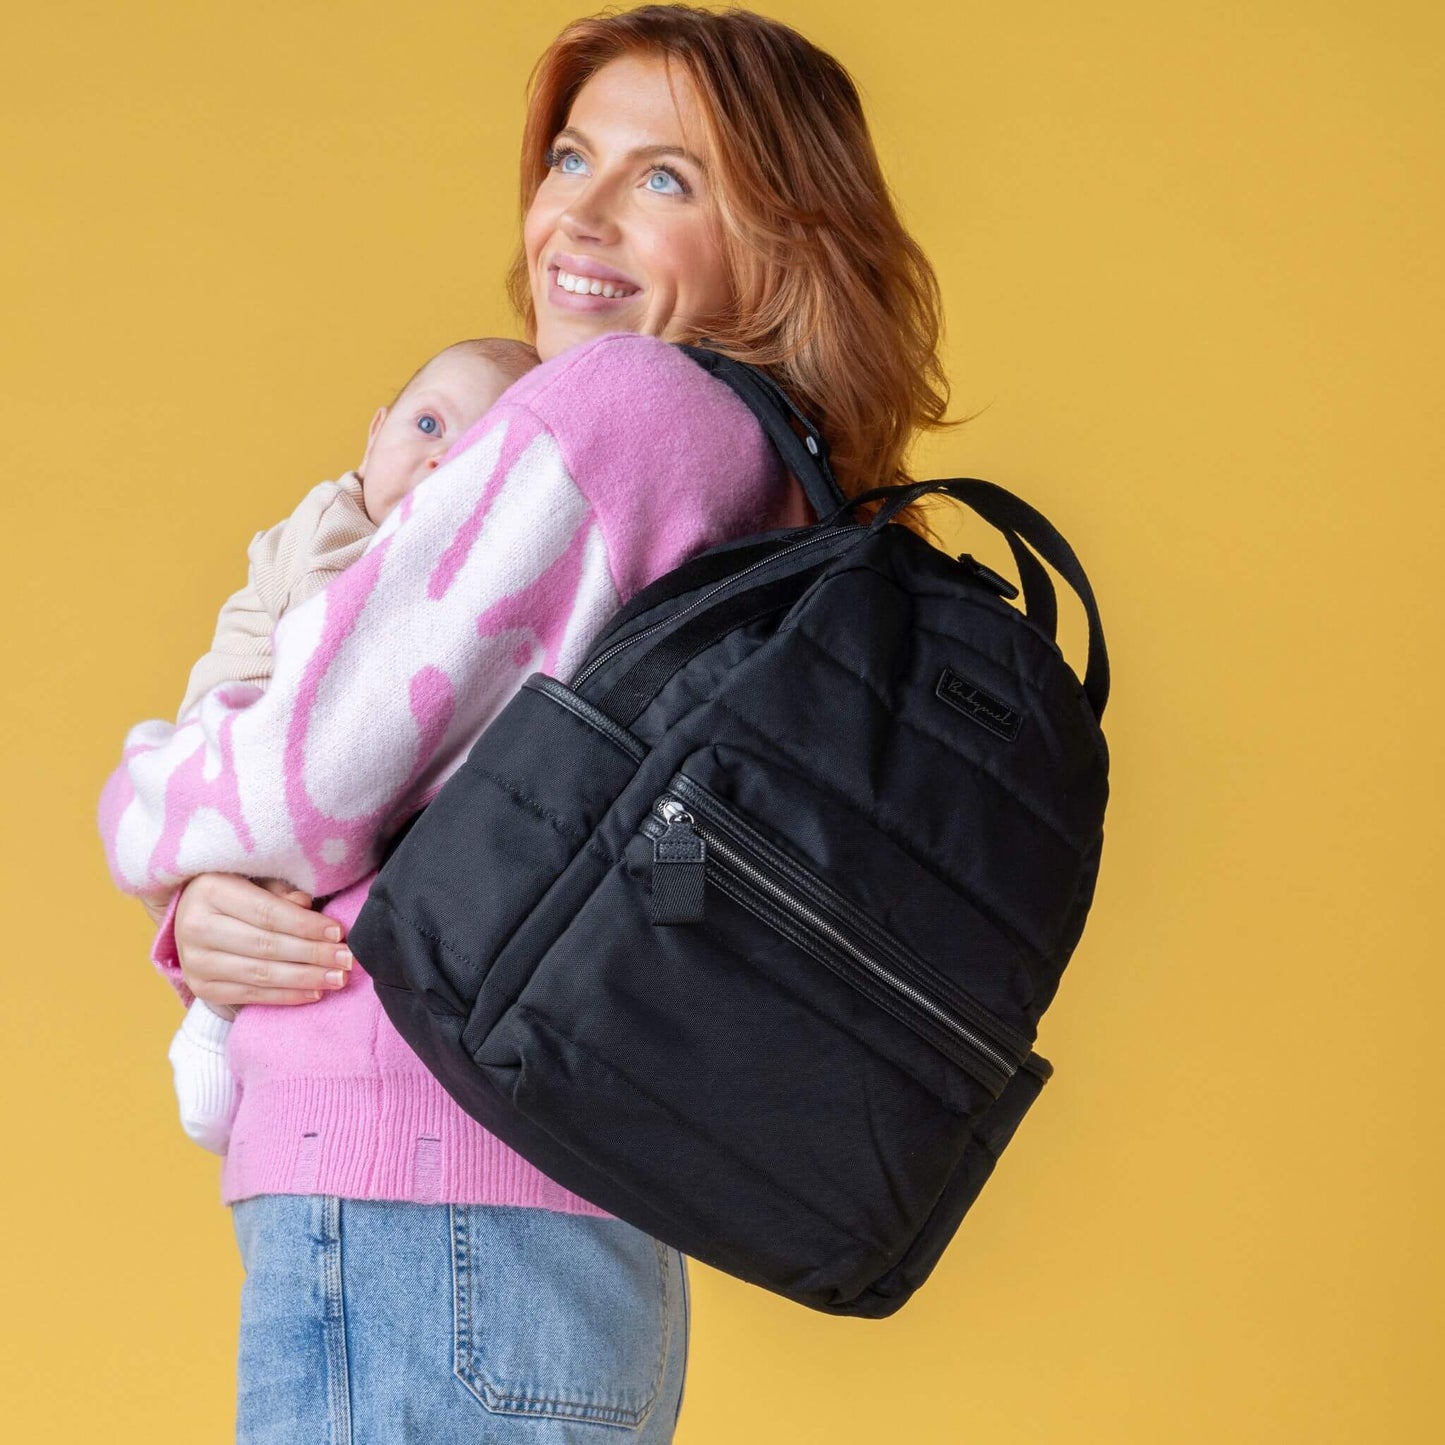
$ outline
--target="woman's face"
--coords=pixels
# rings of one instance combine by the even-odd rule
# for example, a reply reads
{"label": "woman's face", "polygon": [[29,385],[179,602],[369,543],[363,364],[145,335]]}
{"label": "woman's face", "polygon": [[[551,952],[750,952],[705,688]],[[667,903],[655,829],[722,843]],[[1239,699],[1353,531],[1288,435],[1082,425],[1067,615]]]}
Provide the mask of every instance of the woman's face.
{"label": "woman's face", "polygon": [[[553,138],[551,164],[524,219],[524,239],[537,325],[535,347],[543,361],[576,344],[607,332],[630,331],[678,340],[688,324],[704,331],[729,301],[715,196],[699,148],[702,132],[693,85],[681,67],[672,69],[677,102],[668,86],[668,68],[661,58],[627,55],[600,68],[576,94],[564,129]],[[617,295],[600,294],[604,284]]]}

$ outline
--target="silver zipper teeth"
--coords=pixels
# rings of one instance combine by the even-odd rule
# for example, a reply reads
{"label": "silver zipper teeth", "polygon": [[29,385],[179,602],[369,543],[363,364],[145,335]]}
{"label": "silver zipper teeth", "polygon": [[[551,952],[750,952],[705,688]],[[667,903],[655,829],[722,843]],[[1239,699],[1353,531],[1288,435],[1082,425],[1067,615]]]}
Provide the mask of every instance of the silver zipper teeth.
{"label": "silver zipper teeth", "polygon": [[568,684],[575,691],[597,669],[618,652],[634,644],[661,628],[672,625],[676,620],[701,605],[717,592],[733,585],[736,581],[752,572],[796,551],[837,535],[835,531],[829,531],[791,545],[745,568],[714,586],[688,606],[649,626],[632,636],[621,640],[605,650]]}
{"label": "silver zipper teeth", "polygon": [[[725,840],[719,839],[716,828],[700,825],[693,815],[688,814],[693,826],[704,838],[707,844],[788,911],[798,914],[883,980],[918,1004],[947,1027],[994,1061],[1011,1077],[1017,1067],[1013,1060],[1002,1054],[923,994],[880,964],[818,914],[774,883],[743,857]],[[655,810],[664,820],[669,821],[659,802]],[[682,799],[666,799],[676,802],[686,810]]]}

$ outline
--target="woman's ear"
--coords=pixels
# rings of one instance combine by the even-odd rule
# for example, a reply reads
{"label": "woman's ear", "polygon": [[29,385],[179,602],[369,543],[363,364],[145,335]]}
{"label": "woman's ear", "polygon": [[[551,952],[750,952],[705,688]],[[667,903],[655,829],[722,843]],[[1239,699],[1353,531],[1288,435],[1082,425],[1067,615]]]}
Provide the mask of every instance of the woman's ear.
{"label": "woman's ear", "polygon": [[364,479],[365,470],[369,460],[375,439],[388,414],[388,407],[379,407],[374,415],[370,424],[366,446],[361,463],[355,470],[359,479]]}

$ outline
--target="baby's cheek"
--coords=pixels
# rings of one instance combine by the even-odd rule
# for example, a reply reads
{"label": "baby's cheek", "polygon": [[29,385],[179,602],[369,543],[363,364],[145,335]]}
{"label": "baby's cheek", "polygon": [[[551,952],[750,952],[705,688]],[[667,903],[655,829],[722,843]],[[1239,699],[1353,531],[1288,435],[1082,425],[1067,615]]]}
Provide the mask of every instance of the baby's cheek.
{"label": "baby's cheek", "polygon": [[370,519],[380,528],[390,523],[390,527],[399,526],[403,517],[396,516],[398,500],[406,501],[405,497],[397,497],[397,488],[387,486],[385,478],[368,477],[361,484],[361,505]]}
{"label": "baby's cheek", "polygon": [[369,496],[363,485],[363,503],[368,514],[377,525],[378,530],[371,546],[377,540],[394,532],[410,515],[413,505],[413,492],[407,492],[398,499],[387,497],[378,486]]}

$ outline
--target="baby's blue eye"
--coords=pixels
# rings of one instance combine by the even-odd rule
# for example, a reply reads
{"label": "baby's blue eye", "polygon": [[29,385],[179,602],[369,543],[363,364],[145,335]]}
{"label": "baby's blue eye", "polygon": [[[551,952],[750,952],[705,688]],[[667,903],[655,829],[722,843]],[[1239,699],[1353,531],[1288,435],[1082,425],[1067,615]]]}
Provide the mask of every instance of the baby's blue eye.
{"label": "baby's blue eye", "polygon": [[417,420],[418,427],[428,436],[435,435],[440,426],[438,420],[429,414],[425,414]]}

